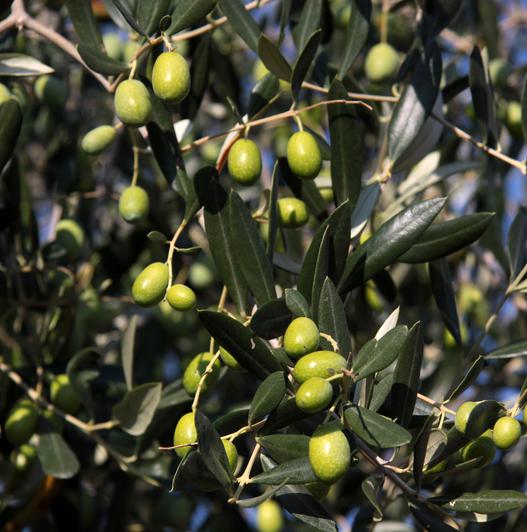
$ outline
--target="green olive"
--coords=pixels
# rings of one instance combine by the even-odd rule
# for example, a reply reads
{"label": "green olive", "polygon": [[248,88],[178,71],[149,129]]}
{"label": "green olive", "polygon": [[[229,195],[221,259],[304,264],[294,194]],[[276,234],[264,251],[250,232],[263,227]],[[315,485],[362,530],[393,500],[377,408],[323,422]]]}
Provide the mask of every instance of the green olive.
{"label": "green olive", "polygon": [[233,475],[235,473],[238,461],[238,454],[237,450],[235,446],[231,441],[225,439],[221,439],[227,456],[230,470]]}
{"label": "green olive", "polygon": [[8,416],[4,426],[4,433],[5,437],[13,446],[17,447],[27,442],[32,436],[36,429],[38,418],[38,414],[34,406],[28,401],[21,401],[13,407]]}
{"label": "green olive", "polygon": [[204,262],[196,261],[190,266],[189,273],[189,281],[191,285],[195,288],[199,290],[204,290],[211,287],[215,281],[215,276],[214,272],[210,266]]}
{"label": "green olive", "polygon": [[466,429],[468,419],[470,414],[477,404],[476,402],[471,401],[467,401],[461,405],[458,409],[456,413],[455,422],[455,426],[458,431],[464,434]]}
{"label": "green olive", "polygon": [[331,351],[322,350],[311,353],[302,357],[296,364],[293,370],[293,376],[297,382],[302,383],[313,377],[327,378],[343,370],[346,366],[346,359],[340,355]]}
{"label": "green olive", "polygon": [[224,364],[228,367],[232,369],[239,370],[243,370],[243,369],[234,357],[226,350],[222,347],[221,346],[219,350],[220,352],[220,357]]}
{"label": "green olive", "polygon": [[103,43],[106,50],[107,55],[111,58],[118,61],[122,60],[123,52],[123,44],[118,34],[114,32],[105,33],[102,37]]}
{"label": "green olive", "polygon": [[107,149],[114,141],[116,137],[116,131],[114,127],[108,125],[104,125],[93,129],[86,134],[83,138],[81,144],[82,149],[87,153],[91,155],[98,155]]}
{"label": "green olive", "polygon": [[21,446],[11,452],[10,457],[10,461],[17,473],[22,474],[27,473],[35,462],[37,456],[35,447],[31,445],[27,444],[22,444]]}
{"label": "green olive", "polygon": [[348,441],[337,422],[332,422],[318,427],[313,434],[309,441],[309,460],[312,468],[316,476],[322,481],[328,483],[332,483],[339,479],[348,469],[351,461],[351,453]]}
{"label": "green olive", "polygon": [[[183,386],[189,395],[194,395],[196,392],[201,378],[214,355],[208,352],[204,352],[197,355],[193,358],[183,373]],[[204,393],[216,383],[219,377],[219,373],[221,366],[219,359],[215,360],[212,371],[206,378],[201,389],[202,393]]]}
{"label": "green olive", "polygon": [[149,121],[152,111],[152,104],[150,94],[147,88],[141,81],[133,79],[129,79],[120,83],[117,88],[114,99],[115,111],[118,118],[126,125],[137,127],[143,126]]}
{"label": "green olive", "polygon": [[298,228],[306,224],[309,219],[309,213],[306,204],[301,200],[291,197],[287,197],[278,199],[277,204],[278,221],[282,227],[289,228]]}
{"label": "green olive", "polygon": [[334,199],[334,193],[332,188],[330,187],[322,187],[318,189],[322,197],[326,203],[331,203]]}
{"label": "green olive", "polygon": [[132,286],[132,296],[135,302],[140,305],[146,307],[158,304],[165,296],[168,284],[169,277],[168,266],[166,263],[156,262],[147,266],[138,276],[135,280]]}
{"label": "green olive", "polygon": [[294,359],[298,359],[308,353],[315,351],[319,345],[320,335],[319,330],[314,321],[306,317],[298,317],[292,321],[285,331],[283,342],[283,346],[287,354]]}
{"label": "green olive", "polygon": [[152,84],[153,90],[156,96],[161,99],[173,103],[179,103],[189,94],[191,81],[189,68],[185,58],[177,52],[165,52],[159,55],[154,64],[152,74]]}
{"label": "green olive", "polygon": [[9,100],[12,96],[10,91],[7,86],[1,83],[0,84],[0,105],[5,102]]}
{"label": "green olive", "polygon": [[135,41],[127,41],[124,45],[122,53],[123,58],[122,56],[124,62],[129,63],[132,61],[139,47],[138,43]]}
{"label": "green olive", "polygon": [[331,401],[333,394],[333,389],[331,383],[324,379],[319,377],[312,377],[303,382],[298,389],[295,396],[296,404],[301,411],[308,413],[314,413],[323,410]]}
{"label": "green olive", "polygon": [[399,63],[400,63],[398,54],[392,46],[386,43],[380,43],[373,46],[369,51],[366,57],[365,64],[365,72],[367,77],[374,83],[382,83],[393,79],[399,67]]}
{"label": "green olive", "polygon": [[122,219],[131,224],[135,224],[144,220],[148,217],[150,204],[148,195],[145,189],[136,185],[125,188],[122,192],[119,201],[119,213]]}
{"label": "green olive", "polygon": [[[194,413],[190,412],[180,418],[175,428],[173,439],[174,446],[186,444],[192,444],[197,442],[197,432],[195,424]],[[175,449],[176,454],[181,458],[183,458],[192,450],[192,446],[189,445],[184,447],[179,447]]]}
{"label": "green olive", "polygon": [[500,88],[505,86],[510,73],[509,67],[506,61],[501,58],[494,58],[489,63],[489,70],[490,78],[494,87]]}
{"label": "green olive", "polygon": [[71,384],[67,374],[59,374],[52,380],[50,388],[50,395],[51,401],[58,409],[70,414],[75,414],[81,403],[79,396]]}
{"label": "green olive", "polygon": [[496,450],[495,444],[493,442],[492,430],[488,430],[482,435],[462,448],[460,452],[460,455],[463,461],[468,461],[477,458],[482,458],[480,466],[485,466],[491,463],[494,458]]}
{"label": "green olive", "polygon": [[520,138],[523,136],[522,119],[522,111],[521,104],[517,101],[510,101],[507,105],[505,122],[512,135]]}
{"label": "green olive", "polygon": [[167,301],[173,309],[184,311],[192,310],[196,304],[196,296],[193,290],[185,285],[181,284],[175,284],[168,289],[166,296]]}
{"label": "green olive", "polygon": [[229,151],[228,158],[228,169],[231,176],[236,183],[245,186],[249,186],[255,183],[260,177],[262,169],[262,161],[260,151],[255,142],[249,139],[238,139],[232,146]]}
{"label": "green olive", "polygon": [[63,219],[58,222],[56,228],[56,244],[65,251],[66,260],[74,260],[78,258],[84,245],[85,239],[85,233],[81,226],[75,221],[71,219]]}
{"label": "green olive", "polygon": [[299,177],[305,179],[314,179],[320,171],[322,164],[322,158],[319,146],[313,135],[305,131],[300,131],[293,134],[290,138],[287,145],[287,162],[292,172]]}
{"label": "green olive", "polygon": [[34,87],[35,93],[40,100],[55,108],[60,108],[64,106],[68,98],[68,88],[63,80],[53,76],[45,75],[47,76],[40,76],[36,81]]}
{"label": "green olive", "polygon": [[506,417],[502,417],[497,420],[493,428],[493,440],[496,447],[506,450],[517,444],[521,436],[521,426],[518,420],[507,416]]}
{"label": "green olive", "polygon": [[256,514],[257,528],[258,532],[280,532],[283,528],[284,524],[282,511],[280,506],[276,501],[269,499],[261,503],[257,508],[257,516]]}

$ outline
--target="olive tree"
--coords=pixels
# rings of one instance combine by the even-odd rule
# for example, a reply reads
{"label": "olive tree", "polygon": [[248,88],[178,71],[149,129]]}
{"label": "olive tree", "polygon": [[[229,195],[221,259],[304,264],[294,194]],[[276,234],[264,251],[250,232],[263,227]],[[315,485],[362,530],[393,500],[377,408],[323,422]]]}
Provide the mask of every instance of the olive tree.
{"label": "olive tree", "polygon": [[517,530],[524,518],[526,471],[523,410],[527,398],[526,353],[527,228],[524,137],[527,125],[520,28],[526,17],[514,2],[433,0],[103,0],[5,0],[0,3],[0,291],[2,302],[0,329],[0,526],[6,530],[123,530],[127,529],[260,530]]}

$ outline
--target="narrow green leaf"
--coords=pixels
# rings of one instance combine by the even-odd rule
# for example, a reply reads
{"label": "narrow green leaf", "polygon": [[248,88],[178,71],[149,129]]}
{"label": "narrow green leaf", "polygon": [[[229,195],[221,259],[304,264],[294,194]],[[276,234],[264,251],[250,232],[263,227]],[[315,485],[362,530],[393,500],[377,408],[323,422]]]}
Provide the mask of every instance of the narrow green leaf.
{"label": "narrow green leaf", "polygon": [[219,0],[219,6],[224,15],[225,15],[236,32],[255,53],[259,54],[259,42],[261,31],[259,27],[251,15],[245,8],[243,4],[240,0]]}
{"label": "narrow green leaf", "polygon": [[291,67],[278,48],[265,34],[261,34],[258,41],[258,47],[257,51],[258,55],[268,70],[279,78],[289,82],[292,76],[292,71]]}
{"label": "narrow green leaf", "polygon": [[91,8],[92,0],[65,0],[66,5],[74,26],[76,32],[80,42],[86,46],[96,49],[102,49],[103,44],[97,21]]}
{"label": "narrow green leaf", "polygon": [[320,295],[320,300],[318,303],[318,324],[320,331],[331,336],[337,343],[340,353],[346,358],[351,351],[351,341],[345,313],[344,305],[337,291],[333,282],[328,278],[326,278],[323,285]]}
{"label": "narrow green leaf", "polygon": [[248,418],[249,424],[251,424],[256,420],[263,418],[278,407],[284,396],[286,390],[285,377],[283,371],[279,371],[269,375],[258,387],[252,400]]}
{"label": "narrow green leaf", "polygon": [[527,211],[524,207],[520,207],[510,227],[508,237],[508,251],[511,274],[511,279],[513,281],[527,262]]}
{"label": "narrow green leaf", "polygon": [[361,482],[361,489],[363,493],[370,503],[374,509],[374,520],[378,521],[382,519],[383,515],[380,498],[382,491],[383,478],[373,476],[369,476]]}
{"label": "narrow green leaf", "polygon": [[493,350],[485,354],[484,357],[486,359],[505,359],[518,357],[523,356],[527,356],[527,340],[522,340],[520,341],[514,342]]}
{"label": "narrow green leaf", "polygon": [[360,380],[381,370],[387,367],[396,359],[404,345],[408,334],[408,330],[406,326],[397,326],[389,331],[379,340],[373,339],[367,342],[354,357],[352,368],[356,376],[356,380]]}
{"label": "narrow green leaf", "polygon": [[266,435],[272,434],[285,427],[287,427],[310,416],[312,414],[305,413],[297,407],[295,398],[289,398],[281,403],[276,410],[272,412],[263,428],[261,429],[260,433]]}
{"label": "narrow green leaf", "polygon": [[134,388],[126,393],[122,400],[112,408],[112,417],[124,431],[134,436],[138,436],[144,433],[152,420],[156,409],[161,399],[161,391],[162,387],[160,383],[145,383]]}
{"label": "narrow green leaf", "polygon": [[312,34],[319,28],[322,14],[322,8],[323,4],[322,0],[311,0],[305,3],[298,23],[293,30],[293,35],[298,51],[303,50]]}
{"label": "narrow green leaf", "polygon": [[250,327],[260,338],[269,339],[277,338],[283,335],[293,316],[284,299],[272,300],[261,306],[258,309],[251,319]]}
{"label": "narrow green leaf", "polygon": [[460,512],[473,512],[487,514],[506,512],[524,508],[527,504],[527,494],[511,490],[489,490],[476,493],[466,493],[444,504],[443,507],[448,510]]}
{"label": "narrow green leaf", "polygon": [[36,449],[40,464],[44,473],[59,479],[69,479],[76,475],[79,470],[80,466],[79,462],[69,446],[64,440],[61,435],[55,432],[46,432],[48,433],[39,434]]}
{"label": "narrow green leaf", "polygon": [[455,527],[448,525],[445,521],[450,519],[450,518],[434,506],[430,504],[418,502],[413,502],[409,504],[409,508],[416,521],[421,525],[423,530],[428,530],[436,532],[454,532],[460,529],[453,523]]}
{"label": "narrow green leaf", "polygon": [[135,338],[138,315],[133,315],[130,320],[127,328],[123,335],[121,351],[121,361],[128,391],[133,388],[133,373],[134,351]]}
{"label": "narrow green leaf", "polygon": [[[193,25],[202,19],[213,10],[216,4],[217,0],[178,0],[172,13],[172,23],[167,32],[169,36]],[[243,7],[239,8],[244,11]]]}
{"label": "narrow green leaf", "polygon": [[452,387],[447,396],[447,401],[451,401],[453,399],[457,397],[471,385],[476,379],[483,368],[485,363],[484,357],[478,356],[469,366],[466,371],[462,370],[463,377],[456,382]]}
{"label": "narrow green leaf", "polygon": [[173,480],[173,489],[181,489],[185,488],[189,485],[201,491],[214,491],[221,487],[221,485],[217,478],[212,474],[209,468],[209,456],[205,455],[200,451],[196,450],[189,453],[180,463]]}
{"label": "narrow green leaf", "polygon": [[157,408],[159,410],[172,407],[192,401],[192,397],[187,393],[182,384],[182,379],[177,379],[164,387],[162,391],[161,398]]}
{"label": "narrow green leaf", "polygon": [[258,506],[270,498],[274,497],[275,493],[287,483],[285,482],[273,487],[270,487],[260,495],[255,497],[239,500],[236,503],[238,507],[245,508],[252,508]]}
{"label": "narrow green leaf", "polygon": [[351,15],[346,32],[346,36],[345,40],[346,46],[340,65],[338,76],[341,80],[344,78],[362,49],[366,42],[370,27],[370,21],[372,9],[371,0],[351,0]]}
{"label": "narrow green leaf", "polygon": [[53,68],[28,55],[17,53],[0,53],[0,76],[5,77],[25,77],[38,76],[46,74],[50,74],[54,72]]}
{"label": "narrow green leaf", "polygon": [[364,283],[380,271],[394,262],[415,243],[429,226],[445,204],[446,198],[437,198],[424,201],[409,207],[386,222],[362,245],[357,248],[348,258],[345,269],[338,287],[341,293],[346,292]]}
{"label": "narrow green leaf", "polygon": [[[131,28],[144,37],[148,37],[148,35],[138,22],[133,14],[130,10],[128,4],[122,0],[112,0],[113,3],[122,15]],[[154,6],[157,2],[153,2]],[[152,10],[153,5],[150,9]]]}
{"label": "narrow green leaf", "polygon": [[379,183],[375,183],[362,188],[356,203],[353,208],[351,220],[351,238],[354,238],[362,232],[368,221],[374,209],[380,195],[380,187]]}
{"label": "narrow green leaf", "polygon": [[446,256],[465,248],[472,243],[480,238],[491,222],[495,213],[478,213],[459,217],[448,221],[435,223],[429,226],[427,230],[423,233],[415,244],[398,259],[400,262],[415,263],[422,263],[435,260]]}
{"label": "narrow green leaf", "polygon": [[353,433],[362,439],[369,445],[376,447],[383,448],[399,447],[408,443],[412,440],[411,434],[405,429],[387,418],[360,406],[354,405],[345,410],[344,415],[346,421]]}
{"label": "narrow green leaf", "polygon": [[257,437],[257,440],[273,460],[279,463],[305,457],[308,457],[309,445],[309,436],[302,434],[269,434],[271,435]]}
{"label": "narrow green leaf", "polygon": [[[361,188],[361,180],[364,156],[364,134],[362,121],[358,116],[353,105],[341,104],[328,106],[329,127],[331,142],[331,171],[332,185],[337,206],[349,200],[352,207],[357,203]],[[338,79],[333,79],[328,95],[328,100],[348,100],[347,90]]]}
{"label": "narrow green leaf", "polygon": [[148,2],[137,2],[136,15],[139,26],[143,28],[145,33],[149,36],[156,33],[159,27],[160,21],[166,16],[169,11],[170,4],[170,0],[158,0],[152,3]]}
{"label": "narrow green leaf", "polygon": [[125,63],[115,60],[106,55],[101,49],[87,45],[82,41],[78,46],[78,52],[87,65],[93,70],[106,76],[116,76],[129,70],[129,65]]}
{"label": "narrow green leaf", "polygon": [[269,73],[257,82],[251,92],[248,111],[248,117],[251,118],[258,114],[263,109],[278,95],[280,88],[279,82],[275,74]]}
{"label": "narrow green leaf", "polygon": [[311,467],[309,457],[306,456],[288,461],[282,463],[251,478],[250,483],[257,484],[261,484],[278,485],[286,481],[289,484],[302,484],[319,481]]}
{"label": "narrow green leaf", "polygon": [[261,339],[254,334],[251,330],[232,318],[222,313],[210,311],[199,311],[199,317],[201,322],[214,339],[232,355],[238,362],[243,367],[261,379],[265,379],[268,374],[281,370],[280,364],[267,344]]}
{"label": "narrow green leaf", "polygon": [[[382,377],[380,381],[373,384],[373,388],[371,393],[371,397],[368,402],[360,406],[364,406],[373,411],[376,412],[382,407],[390,392],[391,391],[393,376],[391,373]],[[364,382],[368,382],[368,379],[360,382],[361,385]]]}
{"label": "narrow green leaf", "polygon": [[230,229],[233,247],[228,251],[236,256],[238,269],[242,274],[247,286],[254,296],[258,304],[262,305],[276,297],[272,267],[266,254],[264,243],[257,226],[244,202],[236,192],[231,191],[228,202],[229,206]]}
{"label": "narrow green leaf", "polygon": [[20,134],[23,117],[21,108],[17,101],[12,98],[0,105],[0,173],[12,157]]}
{"label": "narrow green leaf", "polygon": [[274,264],[275,243],[278,232],[278,218],[277,205],[279,190],[279,164],[277,160],[273,167],[271,187],[269,195],[268,221],[267,250],[267,254],[270,261]]}
{"label": "narrow green leaf", "polygon": [[465,433],[466,437],[472,440],[475,439],[488,429],[493,427],[500,414],[504,412],[503,406],[498,402],[491,400],[479,401],[467,418]]}
{"label": "narrow green leaf", "polygon": [[325,230],[322,237],[315,262],[313,273],[311,292],[312,311],[315,321],[318,322],[318,303],[320,298],[320,294],[324,281],[329,274],[330,250],[330,227],[326,226]]}
{"label": "narrow green leaf", "polygon": [[426,420],[419,432],[416,439],[413,451],[413,464],[412,469],[414,480],[416,484],[417,490],[420,490],[423,473],[423,467],[425,463],[428,445],[433,424],[436,420],[436,416],[433,412]]}
{"label": "narrow green leaf", "polygon": [[310,36],[298,57],[293,67],[291,82],[292,92],[294,101],[298,100],[302,84],[311,66],[313,65],[315,57],[321,38],[321,30],[317,30]]}
{"label": "narrow green leaf", "polygon": [[101,354],[93,348],[85,348],[76,353],[68,362],[66,368],[66,372],[69,378],[70,382],[76,393],[81,399],[81,401],[92,418],[95,416],[95,405],[91,391],[90,382],[98,377],[100,374],[98,367],[100,362]]}

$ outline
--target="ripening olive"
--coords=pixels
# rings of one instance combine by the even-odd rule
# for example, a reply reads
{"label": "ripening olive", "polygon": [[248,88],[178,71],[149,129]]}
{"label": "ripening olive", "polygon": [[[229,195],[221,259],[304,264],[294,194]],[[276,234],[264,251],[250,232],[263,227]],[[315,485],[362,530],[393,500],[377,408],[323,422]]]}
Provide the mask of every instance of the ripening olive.
{"label": "ripening olive", "polygon": [[492,431],[489,429],[479,437],[462,448],[460,452],[460,455],[463,461],[468,461],[477,458],[482,458],[480,466],[485,466],[491,463],[494,458],[496,450],[495,444],[493,442]]}
{"label": "ripening olive", "polygon": [[32,445],[26,444],[22,444],[21,446],[11,452],[10,457],[10,461],[17,473],[22,474],[28,472],[31,467],[34,463],[36,458],[36,449]]}
{"label": "ripening olive", "polygon": [[399,57],[395,49],[390,45],[386,43],[378,43],[371,48],[367,54],[364,67],[366,75],[372,82],[377,83],[385,82],[392,79],[395,75],[399,66]]}
{"label": "ripening olive", "polygon": [[316,476],[323,482],[332,483],[339,479],[347,470],[351,461],[351,455],[349,443],[338,422],[332,422],[318,427],[313,434],[309,441],[309,460],[312,468]]}
{"label": "ripening olive", "polygon": [[228,169],[231,176],[236,183],[245,186],[249,186],[255,183],[260,177],[262,169],[262,161],[260,151],[255,142],[249,139],[239,139],[231,147],[228,154]]}
{"label": "ripening olive", "polygon": [[27,442],[35,431],[38,418],[38,414],[34,406],[28,401],[19,401],[10,412],[6,420],[4,427],[4,434],[6,438],[12,445],[17,447]]}
{"label": "ripening olive", "polygon": [[313,135],[305,131],[298,131],[291,136],[287,145],[287,161],[290,168],[294,174],[303,179],[314,179],[320,171],[322,164],[322,158],[319,146]]}
{"label": "ripening olive", "polygon": [[187,96],[190,90],[190,71],[186,59],[177,52],[172,51],[170,52],[165,52],[159,55],[154,64],[152,72],[152,84],[153,90],[156,96],[161,99],[173,103],[179,103]]}
{"label": "ripening olive", "polygon": [[512,135],[521,138],[523,134],[522,123],[522,111],[521,104],[517,101],[510,101],[507,105],[505,121]]}
{"label": "ripening olive", "polygon": [[493,428],[493,440],[496,447],[506,450],[517,444],[521,436],[521,426],[518,420],[511,417],[506,416],[498,419]]}
{"label": "ripening olive", "polygon": [[322,187],[318,189],[322,197],[326,203],[331,203],[334,199],[334,193],[332,188],[330,187]]}
{"label": "ripening olive", "polygon": [[91,155],[98,155],[108,148],[114,141],[116,137],[116,131],[114,127],[108,125],[104,125],[93,129],[86,134],[83,138],[81,144],[82,149],[87,153]]}
{"label": "ripening olive", "polygon": [[257,514],[256,518],[257,522],[257,528],[259,532],[280,532],[283,528],[283,514],[280,506],[276,501],[269,499],[261,503],[257,508]]}
{"label": "ripening olive", "polygon": [[148,194],[144,188],[133,185],[125,188],[122,192],[119,201],[119,214],[123,220],[131,224],[139,223],[148,217],[150,204]]}
{"label": "ripening olive", "polygon": [[477,404],[476,402],[471,401],[467,401],[460,406],[457,410],[455,418],[455,426],[458,431],[464,434],[466,429],[468,419],[470,414]]}
{"label": "ripening olive", "polygon": [[243,370],[243,369],[235,358],[226,350],[222,347],[221,346],[219,350],[220,352],[220,357],[224,364],[228,367],[232,369],[239,370]]}
{"label": "ripening olive", "polygon": [[111,58],[115,60],[120,61],[122,57],[123,53],[123,44],[118,34],[114,32],[106,33],[102,36],[103,43],[106,50],[107,55]]}
{"label": "ripening olive", "polygon": [[[208,351],[197,355],[193,358],[183,373],[183,386],[189,395],[193,395],[195,394],[202,376],[214,355]],[[214,385],[218,379],[221,366],[219,359],[216,359],[213,366],[212,372],[208,374],[201,388],[202,393],[204,393]]]}
{"label": "ripening olive", "polygon": [[215,280],[215,275],[213,270],[207,261],[194,261],[190,267],[189,272],[189,281],[191,285],[195,288],[199,290],[203,290],[208,288],[214,284]]}
{"label": "ripening olive", "polygon": [[169,277],[168,266],[166,263],[156,262],[147,266],[138,276],[135,280],[132,286],[132,296],[135,302],[143,307],[152,306],[158,304],[164,297],[167,289]]}
{"label": "ripening olive", "polygon": [[[173,439],[174,446],[186,444],[192,444],[197,442],[197,432],[195,424],[194,413],[190,412],[180,418],[175,428]],[[180,447],[175,449],[176,454],[181,458],[183,458],[192,450],[192,446],[189,445],[184,447]]]}
{"label": "ripening olive", "polygon": [[283,340],[283,346],[287,354],[293,358],[297,359],[308,353],[315,351],[319,345],[320,335],[319,330],[314,321],[306,317],[298,317],[290,323],[285,332]]}
{"label": "ripening olive", "polygon": [[193,290],[185,285],[181,284],[175,284],[168,289],[166,296],[167,301],[171,307],[177,310],[184,311],[190,310],[194,308],[196,304],[196,296]]}
{"label": "ripening olive", "polygon": [[40,100],[55,108],[60,108],[64,106],[68,98],[68,87],[62,79],[52,76],[47,75],[41,76],[36,80],[34,87],[35,93],[39,100]]}
{"label": "ripening olive", "polygon": [[10,91],[7,86],[1,83],[0,84],[0,105],[5,102],[9,100],[12,96]]}
{"label": "ripening olive", "polygon": [[129,79],[120,83],[117,88],[114,99],[115,111],[118,118],[126,125],[139,127],[144,125],[148,122],[152,112],[152,104],[150,94],[147,88],[141,81],[133,79]]}
{"label": "ripening olive", "polygon": [[322,350],[311,353],[304,356],[297,362],[293,370],[293,376],[297,382],[302,383],[313,377],[327,378],[340,371],[346,367],[346,359],[340,355],[331,351]]}
{"label": "ripening olive", "polygon": [[295,398],[297,407],[304,412],[313,413],[323,410],[331,401],[333,394],[333,389],[331,383],[324,379],[319,377],[312,377],[301,384],[296,393],[296,397]]}
{"label": "ripening olive", "polygon": [[56,244],[65,251],[66,260],[74,260],[79,257],[85,242],[85,233],[81,226],[75,221],[71,219],[63,219],[58,222],[56,228]]}
{"label": "ripening olive", "polygon": [[236,470],[238,459],[238,454],[237,450],[235,446],[231,441],[224,439],[220,440],[222,441],[227,457],[230,469],[232,474],[234,474]]}
{"label": "ripening olive", "polygon": [[50,388],[50,395],[51,401],[58,409],[70,414],[74,414],[80,406],[81,402],[79,397],[76,391],[70,382],[68,374],[59,374],[52,380]]}
{"label": "ripening olive", "polygon": [[307,205],[301,200],[291,197],[277,199],[277,208],[278,220],[281,226],[287,228],[298,228],[306,224],[309,219],[309,215]]}

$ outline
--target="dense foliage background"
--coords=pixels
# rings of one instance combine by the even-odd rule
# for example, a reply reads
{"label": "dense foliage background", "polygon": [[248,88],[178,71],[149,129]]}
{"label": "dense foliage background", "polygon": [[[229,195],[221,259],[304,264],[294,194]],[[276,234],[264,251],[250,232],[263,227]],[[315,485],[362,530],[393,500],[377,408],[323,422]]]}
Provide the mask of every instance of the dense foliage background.
{"label": "dense foliage background", "polygon": [[[29,442],[37,454],[27,465],[3,434],[0,440],[0,527],[6,530],[245,530],[256,525],[256,506],[273,493],[284,509],[286,530],[474,530],[521,530],[525,525],[525,440],[487,464],[478,458],[463,462],[456,453],[470,440],[451,429],[458,404],[467,399],[482,401],[480,433],[506,412],[520,419],[525,397],[527,227],[524,136],[527,119],[522,93],[525,72],[526,2],[491,0],[258,0],[242,6],[239,0],[68,0],[0,1],[0,80],[11,93],[0,105],[0,417],[2,428],[16,402],[28,398],[38,410],[36,429]],[[281,348],[280,339],[293,316],[313,316],[323,334],[321,348],[339,350],[350,362],[335,409],[345,423],[352,448],[352,466],[319,503],[303,487],[313,476],[305,460],[307,438],[326,415],[307,415],[294,406],[293,363]],[[118,126],[116,142],[99,156],[89,156],[79,147],[84,134],[102,124],[116,125],[112,91],[130,72],[147,84],[165,41],[188,59],[192,82],[189,96],[175,106],[153,98],[154,114],[144,129]],[[129,296],[133,281],[149,263],[168,260],[172,260],[174,280],[194,288],[200,311],[178,312],[165,303],[142,309]],[[217,384],[195,400],[182,386],[181,373],[196,354],[223,345],[247,371],[222,367]],[[224,168],[228,150],[247,125],[264,158],[261,179],[252,187],[239,187]],[[325,163],[316,180],[301,180],[292,173],[285,158],[287,140],[301,123],[315,135]],[[199,449],[209,460],[184,466],[171,449],[175,423],[193,407],[205,415],[198,424]],[[255,475],[279,463],[297,460],[289,470],[244,486],[227,472],[218,436],[238,433],[235,442],[240,458],[236,475]],[[118,217],[118,198],[133,179],[149,193],[150,211],[147,220],[132,226]],[[368,78],[364,66],[368,51],[380,41],[391,43],[399,55],[398,73],[377,83]],[[310,212],[309,224],[299,229],[277,227],[277,197],[302,198]],[[52,404],[50,384],[55,375],[67,373],[83,405],[71,415]],[[58,221],[74,218],[84,230],[80,252],[68,254],[68,243],[55,238]],[[425,471],[450,456],[452,462],[437,474]],[[283,435],[272,446],[269,434]]]}

